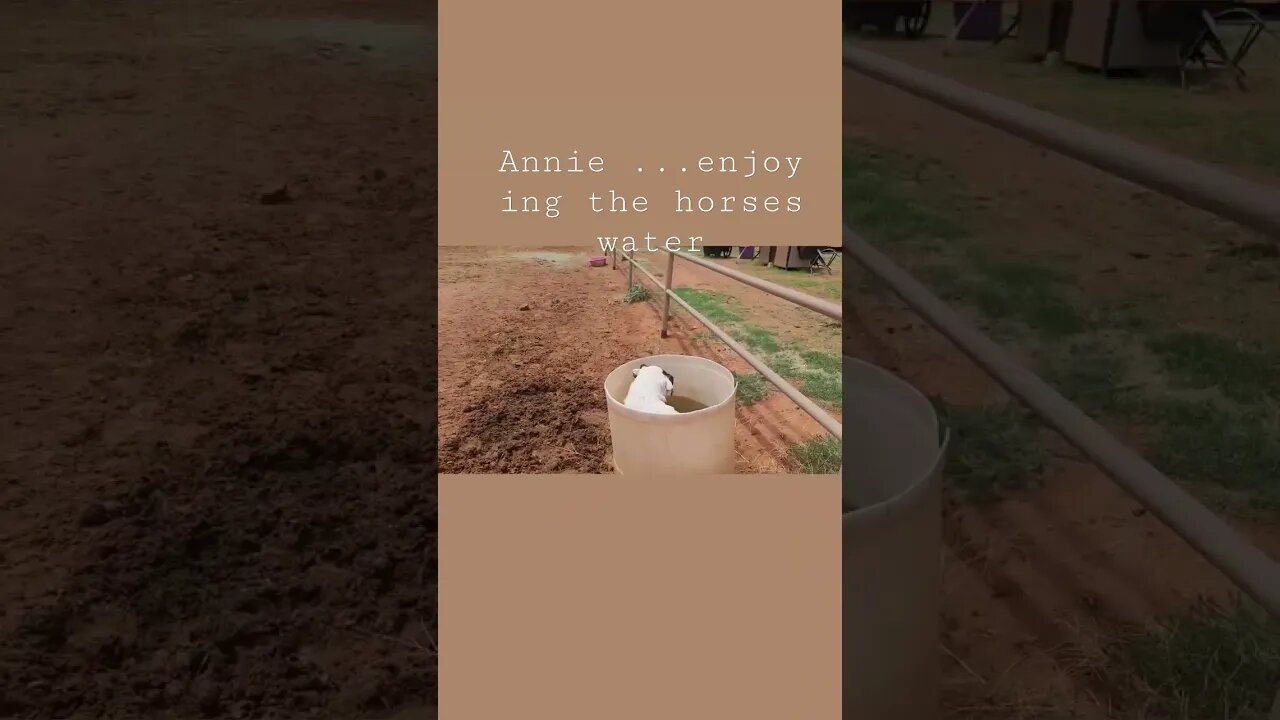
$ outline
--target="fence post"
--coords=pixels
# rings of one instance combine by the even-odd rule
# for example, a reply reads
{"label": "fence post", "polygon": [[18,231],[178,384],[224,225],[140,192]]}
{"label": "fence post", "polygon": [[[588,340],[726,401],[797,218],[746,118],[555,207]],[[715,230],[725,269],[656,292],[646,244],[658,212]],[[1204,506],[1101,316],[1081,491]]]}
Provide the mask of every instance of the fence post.
{"label": "fence post", "polygon": [[634,285],[633,277],[634,271],[634,251],[625,254],[628,270],[628,292]]}
{"label": "fence post", "polygon": [[675,257],[674,253],[669,250],[667,252],[667,258],[665,282],[665,289],[663,301],[663,311],[660,337],[665,338],[669,336],[667,331],[670,314],[671,292],[673,281],[674,261]]}
{"label": "fence post", "polygon": [[612,269],[616,270],[617,264],[617,251],[615,247],[611,252],[612,260]]}

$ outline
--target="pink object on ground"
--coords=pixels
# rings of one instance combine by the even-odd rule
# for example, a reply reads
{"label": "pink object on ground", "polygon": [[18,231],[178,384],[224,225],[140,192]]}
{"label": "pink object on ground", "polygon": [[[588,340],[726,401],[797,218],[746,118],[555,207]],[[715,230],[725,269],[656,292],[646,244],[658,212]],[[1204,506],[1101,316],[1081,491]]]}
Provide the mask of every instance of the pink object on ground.
{"label": "pink object on ground", "polygon": [[597,267],[601,267],[607,264],[607,256],[592,256],[589,261],[590,266]]}

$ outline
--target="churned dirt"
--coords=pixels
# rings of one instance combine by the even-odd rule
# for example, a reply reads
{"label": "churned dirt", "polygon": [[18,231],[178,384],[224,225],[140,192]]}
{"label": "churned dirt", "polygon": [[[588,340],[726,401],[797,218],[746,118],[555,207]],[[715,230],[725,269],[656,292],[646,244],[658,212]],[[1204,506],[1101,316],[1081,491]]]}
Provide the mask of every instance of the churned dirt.
{"label": "churned dirt", "polygon": [[[624,303],[627,284],[624,269],[588,266],[589,253],[579,248],[549,248],[539,251],[489,247],[447,247],[440,250],[439,336],[441,473],[612,473],[610,437],[602,382],[608,373],[623,363],[649,355],[669,353],[706,356],[739,373],[751,369],[731,351],[708,338],[701,326],[682,312],[674,312],[667,339],[660,338],[660,309],[657,289],[649,302]],[[788,398],[775,392],[762,402],[737,408],[737,470],[744,473],[794,471],[786,453],[789,446],[826,433]],[[747,287],[736,291],[753,302],[745,312],[768,326],[782,301]],[[721,276],[682,261],[676,274],[678,287],[701,287]]]}
{"label": "churned dirt", "polygon": [[0,20],[0,333],[0,718],[375,717],[409,708],[419,717],[435,716],[435,529],[432,281],[433,271],[435,4],[413,2],[173,3],[6,2]]}

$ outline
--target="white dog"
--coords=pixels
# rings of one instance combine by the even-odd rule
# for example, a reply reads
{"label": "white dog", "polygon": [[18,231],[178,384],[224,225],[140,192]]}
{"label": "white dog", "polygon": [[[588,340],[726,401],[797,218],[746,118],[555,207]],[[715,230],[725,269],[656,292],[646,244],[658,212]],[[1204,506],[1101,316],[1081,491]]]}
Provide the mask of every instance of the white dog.
{"label": "white dog", "polygon": [[646,412],[665,414],[678,414],[678,411],[666,403],[666,399],[674,389],[674,377],[658,366],[642,365],[633,371],[634,380],[629,389],[624,402],[626,407]]}

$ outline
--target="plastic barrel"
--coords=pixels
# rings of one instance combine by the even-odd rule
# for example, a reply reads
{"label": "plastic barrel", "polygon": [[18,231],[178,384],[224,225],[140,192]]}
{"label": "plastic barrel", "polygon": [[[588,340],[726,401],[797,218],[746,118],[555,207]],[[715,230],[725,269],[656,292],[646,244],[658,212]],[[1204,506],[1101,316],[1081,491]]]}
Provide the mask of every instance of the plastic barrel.
{"label": "plastic barrel", "polygon": [[888,720],[934,720],[939,715],[939,622],[941,579],[941,480],[947,443],[932,405],[914,388],[882,369],[847,357],[843,360],[843,489],[846,505],[856,508],[843,514],[843,718]]}
{"label": "plastic barrel", "polygon": [[[701,357],[681,355],[658,355],[633,360],[618,367],[607,376],[604,384],[615,469],[622,474],[664,473],[691,474],[734,474],[736,454],[734,445],[736,380],[730,371],[717,363]],[[699,410],[671,415],[644,412],[626,407],[623,403],[634,379],[632,371],[642,365],[658,365],[674,377],[673,395],[688,398],[706,406]]]}

